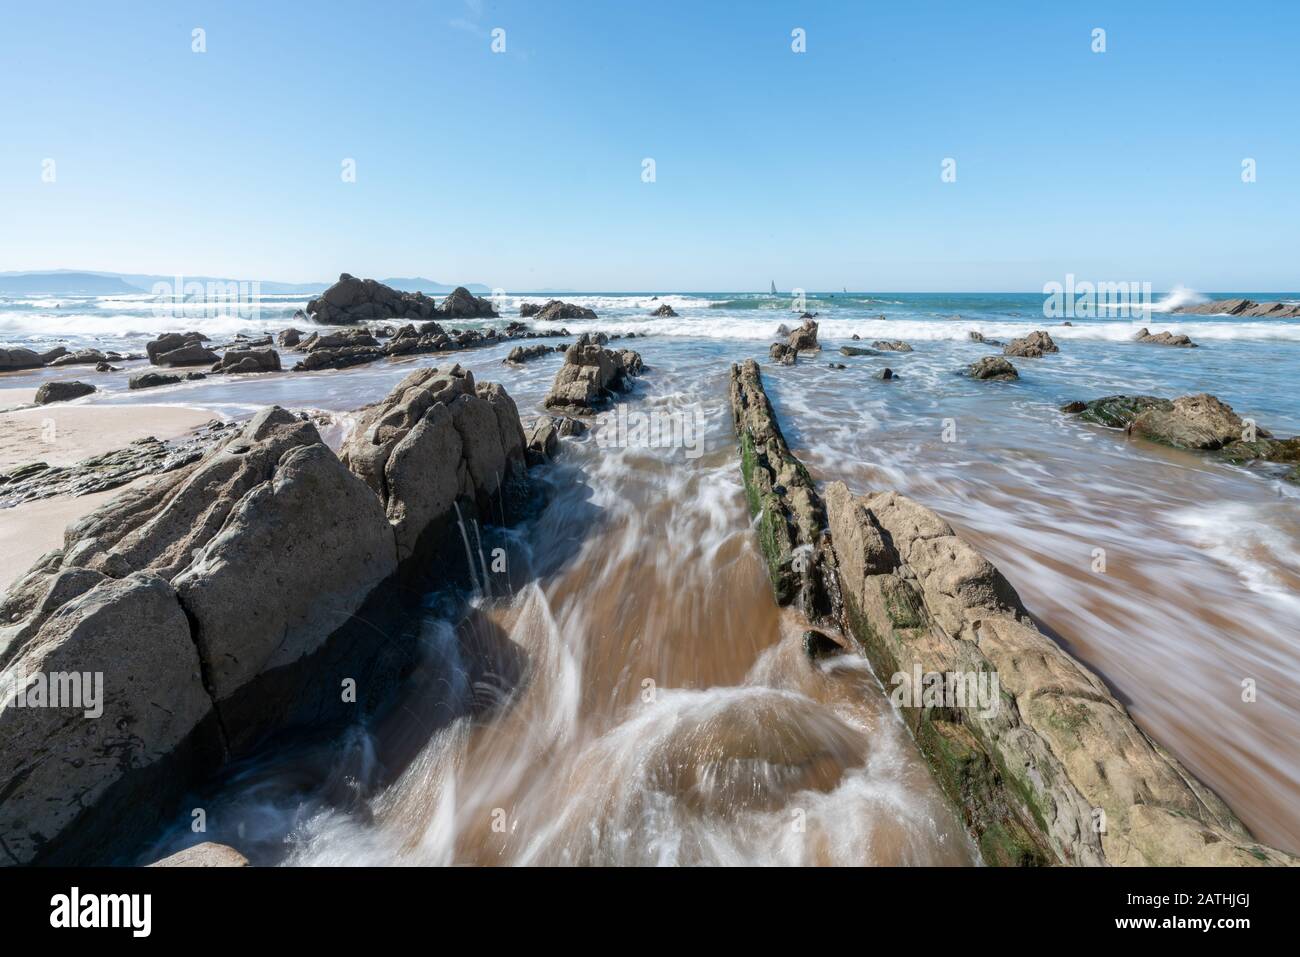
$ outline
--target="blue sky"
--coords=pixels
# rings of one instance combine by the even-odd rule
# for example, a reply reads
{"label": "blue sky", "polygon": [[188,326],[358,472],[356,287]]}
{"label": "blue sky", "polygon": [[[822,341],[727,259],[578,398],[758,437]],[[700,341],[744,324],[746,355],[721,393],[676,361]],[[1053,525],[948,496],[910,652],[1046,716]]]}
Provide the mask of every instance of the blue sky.
{"label": "blue sky", "polygon": [[[570,2],[252,3],[9,4],[0,43],[0,271],[62,267],[309,281],[346,271],[366,276],[420,276],[516,289],[677,290],[810,289],[1035,291],[1070,272],[1087,279],[1152,281],[1156,289],[1276,290],[1300,288],[1296,233],[1300,217],[1300,3],[1162,3]],[[1242,159],[1257,161],[1257,182],[1241,182]],[[506,52],[492,53],[490,30],[505,29]],[[956,159],[957,182],[941,182],[941,162]],[[792,53],[792,29],[806,30],[807,52]],[[194,28],[206,30],[207,53],[191,52]],[[1106,53],[1091,52],[1095,27],[1106,29]],[[342,162],[356,160],[356,183],[342,182]],[[655,183],[641,181],[645,157],[655,160]],[[55,182],[42,182],[45,160],[54,159]]]}

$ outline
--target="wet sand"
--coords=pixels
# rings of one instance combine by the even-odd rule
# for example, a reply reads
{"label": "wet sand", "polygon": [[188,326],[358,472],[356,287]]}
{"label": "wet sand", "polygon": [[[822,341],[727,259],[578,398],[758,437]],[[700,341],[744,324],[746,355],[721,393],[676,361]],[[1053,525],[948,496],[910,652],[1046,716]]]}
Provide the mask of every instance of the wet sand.
{"label": "wet sand", "polygon": [[[185,406],[155,405],[108,405],[91,403],[62,403],[0,412],[0,472],[31,462],[44,462],[50,465],[66,465],[125,446],[148,435],[163,440],[180,437],[215,417],[211,411]],[[19,392],[28,390],[2,390]]]}

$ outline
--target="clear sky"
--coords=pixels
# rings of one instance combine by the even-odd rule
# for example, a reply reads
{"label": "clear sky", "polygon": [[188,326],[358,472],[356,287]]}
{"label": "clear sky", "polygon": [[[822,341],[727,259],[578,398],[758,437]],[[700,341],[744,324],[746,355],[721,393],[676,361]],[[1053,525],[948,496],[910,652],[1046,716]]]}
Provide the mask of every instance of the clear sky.
{"label": "clear sky", "polygon": [[[514,289],[663,290],[829,289],[1038,291],[1050,279],[1135,280],[1207,290],[1279,290],[1300,288],[1300,3],[674,2],[512,0],[508,2],[74,2],[6,4],[0,48],[0,270],[71,268],[301,281],[329,279],[341,271],[378,277],[414,275]],[[1242,159],[1256,160],[1257,182],[1242,183]],[[944,159],[956,159],[956,182],[940,180]],[[794,28],[806,30],[806,53],[792,52]],[[1105,29],[1106,52],[1093,53],[1093,28]],[[505,53],[492,52],[492,29],[505,30]],[[205,30],[206,53],[192,52],[194,28]],[[642,182],[643,159],[655,160],[655,182]],[[356,182],[343,182],[343,160],[355,160]]]}

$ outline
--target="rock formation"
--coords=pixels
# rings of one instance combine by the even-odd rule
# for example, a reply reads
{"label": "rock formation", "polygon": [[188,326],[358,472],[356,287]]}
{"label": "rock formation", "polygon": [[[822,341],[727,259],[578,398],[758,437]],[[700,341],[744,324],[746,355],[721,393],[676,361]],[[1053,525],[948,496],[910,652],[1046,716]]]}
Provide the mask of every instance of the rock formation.
{"label": "rock formation", "polygon": [[1300,304],[1295,303],[1275,302],[1258,303],[1249,299],[1234,299],[1213,301],[1201,304],[1177,307],[1171,311],[1176,314],[1199,315],[1228,315],[1240,318],[1300,318]]}
{"label": "rock formation", "polygon": [[900,340],[877,340],[872,342],[872,348],[883,351],[908,352],[912,352],[913,348],[907,342]]}
{"label": "rock formation", "polygon": [[67,401],[91,394],[97,391],[95,386],[78,380],[45,381],[37,390],[34,399],[35,403],[41,405],[57,402]]}
{"label": "rock formation", "polygon": [[546,408],[573,415],[593,415],[617,391],[626,391],[631,388],[631,379],[642,372],[642,361],[639,353],[629,350],[616,351],[604,348],[588,334],[584,334],[566,350],[564,363],[558,371],[544,403]]}
{"label": "rock formation", "polygon": [[20,348],[0,348],[0,372],[37,368],[42,367],[44,363],[40,355],[30,349]]}
{"label": "rock formation", "polygon": [[1025,337],[1014,339],[1004,347],[1004,355],[1011,356],[1038,358],[1048,353],[1057,353],[1059,349],[1047,332],[1039,330],[1031,333]]}
{"label": "rock formation", "polygon": [[794,351],[815,351],[821,349],[818,340],[818,324],[813,318],[805,318],[801,325],[790,334],[788,344]]}
{"label": "rock formation", "polygon": [[669,304],[664,303],[651,312],[651,316],[659,318],[670,317],[677,317],[677,314]]}
{"label": "rock formation", "polygon": [[272,348],[263,349],[229,349],[210,370],[215,373],[243,374],[281,371],[281,364],[278,352]]}
{"label": "rock formation", "polygon": [[1135,342],[1189,348],[1194,348],[1198,346],[1186,334],[1175,334],[1165,331],[1153,335],[1144,326],[1134,338]]}
{"label": "rock formation", "polygon": [[372,279],[362,280],[343,272],[338,280],[320,295],[307,303],[306,313],[317,322],[330,325],[351,324],[374,320],[405,319],[430,319],[437,310],[435,301],[422,293],[401,292]]}
{"label": "rock formation", "polygon": [[1019,378],[1018,372],[1012,363],[1002,356],[991,355],[983,357],[970,365],[967,372],[972,378],[984,380],[1010,380]]}
{"label": "rock formation", "polygon": [[596,320],[598,317],[594,310],[558,300],[553,299],[541,306],[530,303],[521,304],[519,315],[524,318],[532,318],[538,322],[555,322],[567,320]]}

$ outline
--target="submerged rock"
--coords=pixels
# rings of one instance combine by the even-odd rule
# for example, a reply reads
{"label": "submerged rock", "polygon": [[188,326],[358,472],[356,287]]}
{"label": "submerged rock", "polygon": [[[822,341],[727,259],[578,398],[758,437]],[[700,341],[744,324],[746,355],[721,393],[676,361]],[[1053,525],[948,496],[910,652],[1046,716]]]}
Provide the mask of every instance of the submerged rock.
{"label": "submerged rock", "polygon": [[1037,330],[1024,337],[1015,339],[1004,347],[1004,355],[1012,356],[1038,358],[1048,353],[1056,353],[1060,350],[1046,331]]}
{"label": "submerged rock", "polygon": [[531,360],[557,351],[556,347],[543,344],[539,344],[527,347],[518,346],[513,349],[503,361],[503,363],[514,364],[522,364]]}
{"label": "submerged rock", "polygon": [[968,334],[971,341],[991,346],[1000,347],[1004,345],[1000,340],[987,338],[980,332],[972,329]]}
{"label": "submerged rock", "polygon": [[47,381],[37,389],[34,400],[38,406],[55,402],[67,401],[91,394],[97,391],[95,386],[78,380]]}
{"label": "submerged rock", "polygon": [[912,352],[913,348],[907,342],[900,340],[877,340],[872,342],[872,348],[883,351],[906,352]]}
{"label": "submerged rock", "polygon": [[878,350],[871,348],[851,346],[841,346],[839,351],[843,355],[848,357],[867,356],[873,356],[881,354]]}
{"label": "submerged rock", "polygon": [[1195,348],[1198,346],[1185,334],[1175,334],[1165,331],[1153,335],[1144,326],[1133,339],[1137,342],[1188,348]]}
{"label": "submerged rock", "polygon": [[969,365],[968,372],[971,378],[986,380],[1010,380],[1019,378],[1018,372],[1012,363],[1002,356],[986,356]]}

